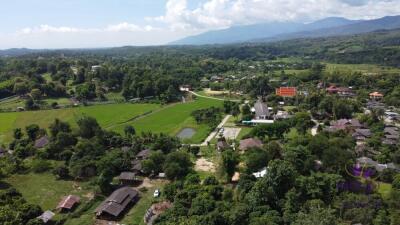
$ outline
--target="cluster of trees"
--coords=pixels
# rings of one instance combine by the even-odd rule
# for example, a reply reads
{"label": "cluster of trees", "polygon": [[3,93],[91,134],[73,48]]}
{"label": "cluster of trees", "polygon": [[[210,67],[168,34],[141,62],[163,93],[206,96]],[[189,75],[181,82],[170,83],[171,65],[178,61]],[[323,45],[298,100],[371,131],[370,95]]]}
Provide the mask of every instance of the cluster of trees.
{"label": "cluster of trees", "polygon": [[307,131],[307,130],[315,125],[311,118],[309,114],[305,112],[298,112],[292,118],[280,121],[276,121],[271,124],[265,124],[259,125],[252,129],[252,130],[248,136],[255,137],[273,139],[282,139],[286,133],[290,131],[291,128],[295,128],[304,135]]}
{"label": "cluster of trees", "polygon": [[[219,170],[218,177],[210,176],[201,181],[198,174],[192,172],[181,178],[167,185],[164,189],[165,198],[174,203],[173,207],[159,217],[155,224],[227,224],[249,225],[268,224],[312,224],[333,225],[337,224],[358,223],[375,225],[382,224],[396,224],[400,222],[398,200],[400,175],[391,174],[391,180],[393,188],[390,192],[390,199],[383,199],[380,194],[365,195],[365,189],[351,190],[347,188],[338,188],[343,184],[353,182],[362,184],[363,180],[350,176],[348,170],[355,162],[355,155],[351,153],[355,145],[352,138],[344,134],[321,133],[314,137],[300,132],[297,137],[279,137],[277,141],[271,141],[263,147],[250,149],[241,155],[232,150],[224,150],[219,157]],[[231,178],[235,171],[240,171],[240,178],[236,186],[224,185],[231,182]],[[268,168],[265,177],[256,179],[252,174],[263,168]],[[263,125],[254,129],[255,134],[264,129],[269,133],[271,128],[267,128]],[[261,136],[268,135],[277,136],[273,134],[261,133]],[[276,128],[276,133],[281,129]]]}
{"label": "cluster of trees", "polygon": [[[157,174],[157,172],[165,171],[169,179],[176,179],[184,176],[191,171],[192,165],[189,152],[176,152],[181,146],[179,139],[162,134],[143,133],[142,135],[136,135],[133,127],[126,128],[125,136],[102,129],[95,119],[88,117],[82,117],[77,121],[78,129],[72,129],[68,123],[61,121],[57,119],[45,130],[34,124],[27,126],[24,131],[21,129],[14,129],[14,140],[10,143],[9,148],[14,151],[13,156],[2,158],[0,161],[1,168],[0,169],[2,176],[8,176],[18,172],[30,170],[34,172],[43,172],[51,170],[60,179],[74,178],[75,179],[88,179],[94,177],[97,182],[100,192],[107,193],[112,190],[111,182],[113,178],[121,172],[131,170],[132,162],[138,152],[147,148],[152,151],[149,159],[143,161],[143,167],[146,174],[150,175]],[[45,147],[38,149],[34,147],[34,142],[42,137],[48,137],[49,142]],[[48,160],[54,160],[62,162],[55,167]],[[22,162],[27,158],[31,158],[33,162],[28,165]],[[121,150],[121,147],[131,146],[128,151]]]}
{"label": "cluster of trees", "polygon": [[40,220],[35,218],[39,216],[44,212],[39,206],[27,203],[20,193],[13,188],[8,188],[0,191],[0,223],[6,225],[40,225],[45,224]]}
{"label": "cluster of trees", "polygon": [[220,122],[222,118],[222,112],[220,108],[212,107],[210,108],[197,110],[193,111],[191,115],[193,116],[197,123],[204,123],[209,125],[211,129],[215,128]]}

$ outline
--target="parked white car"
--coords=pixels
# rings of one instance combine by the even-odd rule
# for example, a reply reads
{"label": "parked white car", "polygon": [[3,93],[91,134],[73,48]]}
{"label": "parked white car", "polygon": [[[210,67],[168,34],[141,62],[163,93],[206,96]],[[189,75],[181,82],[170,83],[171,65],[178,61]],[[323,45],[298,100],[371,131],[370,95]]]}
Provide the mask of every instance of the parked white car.
{"label": "parked white car", "polygon": [[158,198],[160,195],[160,190],[158,189],[157,188],[154,192],[153,196],[156,198]]}

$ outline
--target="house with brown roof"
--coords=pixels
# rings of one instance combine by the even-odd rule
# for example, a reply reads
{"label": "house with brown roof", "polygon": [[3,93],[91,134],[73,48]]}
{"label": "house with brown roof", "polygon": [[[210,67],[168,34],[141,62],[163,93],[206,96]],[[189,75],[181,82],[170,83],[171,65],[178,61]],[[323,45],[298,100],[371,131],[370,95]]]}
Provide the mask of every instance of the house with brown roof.
{"label": "house with brown roof", "polygon": [[263,147],[263,143],[258,139],[253,138],[250,138],[242,140],[240,142],[239,148],[241,151],[245,151],[251,148],[259,148]]}
{"label": "house with brown roof", "polygon": [[37,148],[43,148],[47,145],[49,144],[49,140],[48,136],[44,136],[40,138],[35,141],[34,147]]}
{"label": "house with brown roof", "polygon": [[141,151],[136,155],[136,159],[140,160],[144,160],[148,158],[150,156],[151,152],[151,150],[150,149],[146,149]]}
{"label": "house with brown roof", "polygon": [[80,198],[79,196],[71,195],[67,195],[69,196],[65,196],[59,203],[56,209],[62,211],[70,211],[80,202]]}
{"label": "house with brown roof", "polygon": [[133,204],[134,204],[138,201],[139,197],[139,195],[138,191],[134,190],[133,188],[127,187],[122,187],[113,192],[105,201],[101,203],[99,207],[97,207],[95,211],[96,215],[96,217],[107,218],[114,218],[114,219],[118,217],[127,209]]}
{"label": "house with brown roof", "polygon": [[382,139],[382,143],[388,145],[395,145],[399,144],[400,140],[399,128],[392,126],[387,126],[389,127],[385,127],[384,132],[384,138]]}
{"label": "house with brown roof", "polygon": [[142,167],[142,163],[141,160],[135,159],[131,162],[131,170],[137,174],[143,173]]}
{"label": "house with brown roof", "polygon": [[225,139],[221,139],[223,140],[219,140],[216,145],[216,146],[217,151],[221,151],[220,152],[230,148],[231,146],[227,143]]}
{"label": "house with brown roof", "polygon": [[332,85],[327,88],[326,87],[326,91],[330,94],[336,94],[340,96],[341,97],[351,97],[355,96],[355,95],[352,89],[347,87],[337,87],[336,85]]}
{"label": "house with brown roof", "polygon": [[134,183],[136,180],[136,174],[132,172],[121,172],[121,173],[118,178],[121,184],[125,184],[126,185]]}
{"label": "house with brown roof", "polygon": [[137,174],[143,173],[142,166],[142,161],[148,159],[151,153],[151,151],[150,149],[146,149],[141,151],[136,155],[135,159],[131,162],[131,165],[132,171],[136,173]]}
{"label": "house with brown roof", "polygon": [[371,137],[372,137],[372,133],[370,129],[356,129],[354,133],[353,132],[352,137],[357,141],[362,142]]}
{"label": "house with brown roof", "polygon": [[381,93],[376,91],[374,92],[373,92],[369,94],[370,98],[370,99],[375,100],[380,100],[385,96]]}
{"label": "house with brown roof", "polygon": [[356,119],[342,119],[335,121],[331,121],[329,127],[325,128],[325,131],[330,132],[336,132],[340,130],[350,131],[350,132],[363,127],[363,125]]}

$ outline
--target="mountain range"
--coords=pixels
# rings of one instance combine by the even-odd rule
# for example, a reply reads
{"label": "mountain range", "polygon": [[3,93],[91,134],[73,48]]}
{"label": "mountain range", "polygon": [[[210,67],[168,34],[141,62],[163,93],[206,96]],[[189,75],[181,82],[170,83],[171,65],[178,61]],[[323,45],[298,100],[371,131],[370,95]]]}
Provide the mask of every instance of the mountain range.
{"label": "mountain range", "polygon": [[349,35],[365,33],[380,30],[387,30],[400,28],[400,16],[388,16],[382,18],[370,20],[351,20],[339,17],[329,17],[312,23],[284,22],[278,22],[241,26],[237,26],[221,30],[216,30],[207,32],[197,35],[184,38],[170,43],[170,45],[195,45],[218,44],[226,44],[244,42],[266,42],[286,40],[300,38],[308,38]]}

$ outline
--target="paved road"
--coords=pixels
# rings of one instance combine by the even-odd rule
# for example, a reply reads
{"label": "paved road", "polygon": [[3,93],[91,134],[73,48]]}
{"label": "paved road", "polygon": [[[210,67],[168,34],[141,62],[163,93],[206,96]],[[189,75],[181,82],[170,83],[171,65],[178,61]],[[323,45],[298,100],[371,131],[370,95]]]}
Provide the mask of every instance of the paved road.
{"label": "paved road", "polygon": [[236,100],[224,99],[212,97],[198,94],[198,93],[191,91],[189,91],[190,93],[194,95],[199,97],[211,99],[215,100],[224,101],[240,102],[242,101],[240,100]]}
{"label": "paved road", "polygon": [[229,119],[231,116],[232,115],[227,115],[221,122],[217,127],[216,131],[211,132],[209,135],[202,144],[194,144],[190,146],[207,146],[208,142],[212,142],[210,141],[216,136],[219,129],[222,128]]}

